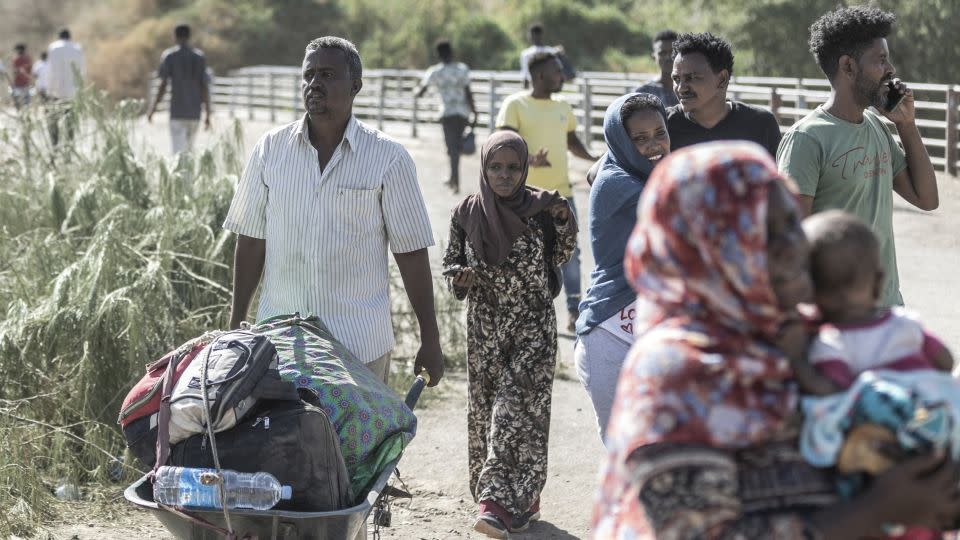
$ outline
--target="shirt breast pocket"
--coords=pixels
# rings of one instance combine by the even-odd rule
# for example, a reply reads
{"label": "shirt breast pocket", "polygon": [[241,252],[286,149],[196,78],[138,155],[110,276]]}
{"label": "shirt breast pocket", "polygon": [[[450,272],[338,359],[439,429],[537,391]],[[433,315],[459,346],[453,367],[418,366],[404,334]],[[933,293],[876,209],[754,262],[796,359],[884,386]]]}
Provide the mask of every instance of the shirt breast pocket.
{"label": "shirt breast pocket", "polygon": [[337,212],[339,220],[347,231],[358,234],[366,234],[376,232],[382,228],[382,217],[381,204],[382,186],[373,189],[337,188],[336,194],[337,202]]}

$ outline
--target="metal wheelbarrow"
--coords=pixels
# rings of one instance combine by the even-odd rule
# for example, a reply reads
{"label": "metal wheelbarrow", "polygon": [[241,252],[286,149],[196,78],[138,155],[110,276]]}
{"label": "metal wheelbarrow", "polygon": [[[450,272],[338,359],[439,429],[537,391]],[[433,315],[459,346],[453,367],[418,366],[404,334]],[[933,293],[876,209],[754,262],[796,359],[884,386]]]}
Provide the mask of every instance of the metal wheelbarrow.
{"label": "metal wheelbarrow", "polygon": [[[231,525],[237,537],[261,540],[361,540],[366,538],[366,523],[370,513],[374,514],[373,525],[377,536],[379,526],[390,526],[389,502],[391,497],[410,497],[408,493],[388,485],[389,479],[396,471],[399,458],[390,463],[379,475],[364,500],[355,506],[337,511],[313,512],[300,512],[276,510],[261,511],[245,509],[229,510]],[[153,499],[153,487],[147,474],[124,490],[124,497],[136,506],[149,511],[178,539],[188,540],[218,540],[223,538],[226,524],[223,512],[218,509],[189,509],[190,513],[216,527],[205,527],[187,517],[160,507]],[[426,383],[423,376],[418,376],[406,396],[405,403],[412,411]]]}

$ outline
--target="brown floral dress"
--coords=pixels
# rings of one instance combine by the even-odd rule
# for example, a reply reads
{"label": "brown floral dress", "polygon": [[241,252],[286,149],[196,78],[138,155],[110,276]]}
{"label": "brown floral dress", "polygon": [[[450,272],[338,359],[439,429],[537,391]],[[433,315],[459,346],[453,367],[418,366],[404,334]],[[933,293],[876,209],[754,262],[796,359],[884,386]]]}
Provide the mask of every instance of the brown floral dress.
{"label": "brown floral dress", "polygon": [[[556,316],[544,261],[543,232],[537,219],[532,218],[527,221],[530,229],[516,240],[506,262],[492,267],[477,257],[458,222],[452,220],[449,244],[443,259],[444,271],[460,266],[472,268],[477,276],[474,286],[467,290],[452,286],[452,277],[447,278],[448,285],[459,300],[467,298],[468,376],[468,442],[470,487],[475,500],[495,502],[515,516],[523,515],[537,499],[546,481],[551,398],[557,346]],[[553,221],[556,229],[553,265],[559,265],[567,261],[575,247],[575,235],[568,219]]]}

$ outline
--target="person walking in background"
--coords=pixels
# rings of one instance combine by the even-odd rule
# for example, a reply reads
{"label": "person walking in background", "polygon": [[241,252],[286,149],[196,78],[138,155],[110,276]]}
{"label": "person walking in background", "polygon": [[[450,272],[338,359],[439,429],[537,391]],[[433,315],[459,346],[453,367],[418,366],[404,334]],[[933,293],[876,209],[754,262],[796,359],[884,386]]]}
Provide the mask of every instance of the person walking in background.
{"label": "person walking in background", "polygon": [[493,132],[482,148],[479,192],[466,198],[453,211],[449,241],[443,260],[443,272],[455,297],[468,300],[467,328],[468,344],[468,446],[470,489],[480,508],[473,528],[493,538],[507,538],[509,532],[524,530],[530,521],[539,518],[540,494],[546,481],[552,386],[556,361],[557,339],[556,318],[549,281],[549,269],[566,261],[574,249],[577,229],[568,204],[559,193],[526,186],[529,165],[527,143],[514,131]]}
{"label": "person walking in background", "polygon": [[[831,96],[826,102],[793,126],[785,135],[778,152],[778,166],[799,184],[801,205],[808,214],[830,209],[841,209],[855,215],[871,226],[879,240],[884,279],[880,301],[883,306],[902,305],[893,230],[892,209],[894,191],[913,206],[926,211],[937,209],[939,202],[936,175],[917,126],[913,93],[897,78],[886,39],[896,20],[894,15],[871,7],[858,6],[838,9],[824,15],[811,26],[810,49],[831,84]],[[898,145],[879,116],[884,116],[895,125],[903,146]],[[894,91],[904,99],[890,111],[888,101]],[[867,110],[872,105],[877,112]]]}
{"label": "person walking in background", "polygon": [[[576,211],[571,184],[568,175],[567,149],[581,159],[596,161],[576,135],[576,119],[570,104],[555,94],[561,91],[564,81],[561,63],[554,52],[536,54],[531,60],[529,68],[532,82],[532,90],[518,92],[506,98],[502,104],[495,123],[497,129],[506,129],[518,132],[524,139],[531,150],[528,184],[542,189],[556,190],[568,200],[575,221]],[[573,332],[579,313],[581,290],[579,249],[575,248],[568,262],[562,266],[563,281],[569,318],[568,331]]]}
{"label": "person walking in background", "polygon": [[78,91],[84,80],[86,72],[85,57],[81,46],[72,40],[70,31],[65,28],[59,32],[58,39],[48,46],[47,91],[49,99],[48,104],[50,111],[48,118],[48,126],[52,144],[58,146],[60,139],[60,124],[63,123],[68,139],[72,139],[76,128],[75,119],[72,113],[72,103]]}
{"label": "person walking in background", "polygon": [[420,84],[415,90],[416,97],[422,97],[430,86],[434,87],[441,98],[440,119],[450,164],[450,176],[446,183],[454,193],[459,193],[459,166],[464,132],[470,120],[468,116],[473,115],[473,123],[476,124],[477,113],[470,87],[470,75],[468,66],[460,62],[455,62],[452,48],[449,40],[441,40],[436,43],[436,52],[441,62],[428,68]]}
{"label": "person walking in background", "polygon": [[15,53],[11,61],[12,73],[10,87],[14,105],[18,110],[30,104],[30,87],[32,76],[32,60],[30,56],[26,54],[26,45],[22,43],[17,43],[14,48]]}
{"label": "person walking in background", "polygon": [[774,115],[767,110],[740,102],[727,99],[727,91],[733,71],[734,57],[730,44],[721,38],[708,33],[683,33],[673,42],[674,57],[672,77],[675,92],[681,104],[668,109],[668,126],[673,150],[704,142],[722,140],[746,140],[758,143],[774,156],[781,137],[778,123]]}
{"label": "person walking in background", "polygon": [[39,59],[33,64],[31,72],[33,77],[34,84],[36,92],[42,102],[46,102],[48,98],[47,90],[48,82],[48,55],[46,51],[42,51]]}
{"label": "person walking in background", "polygon": [[153,115],[164,96],[169,82],[171,87],[170,112],[170,131],[173,154],[192,151],[195,137],[200,121],[202,104],[205,111],[205,129],[211,129],[209,81],[205,56],[201,50],[190,46],[191,30],[187,24],[181,24],[174,29],[174,37],[177,44],[163,52],[159,69],[157,73],[161,80],[154,102],[147,116],[148,122],[152,120]]}
{"label": "person walking in background", "polygon": [[656,96],[662,103],[666,107],[678,105],[679,101],[674,92],[672,79],[673,63],[673,44],[678,35],[672,30],[661,30],[655,36],[653,43],[653,57],[660,69],[660,77],[650,81],[634,89],[633,93],[647,93]]}
{"label": "person walking in background", "polygon": [[433,244],[432,230],[411,156],[398,142],[356,120],[352,103],[362,87],[362,62],[356,47],[345,39],[329,36],[312,40],[306,47],[302,65],[301,90],[306,113],[301,119],[268,132],[257,142],[241,177],[223,227],[237,234],[230,329],[238,328],[247,315],[254,294],[263,278],[256,320],[293,313],[317,315],[344,346],[386,383],[395,339],[391,319],[389,282],[388,247],[392,252],[419,326],[421,346],[414,363],[415,374],[426,368],[433,387],[442,379],[444,369],[427,248]]}
{"label": "person walking in background", "polygon": [[540,23],[534,23],[529,26],[527,38],[531,45],[522,51],[520,57],[520,70],[524,89],[529,88],[531,82],[530,65],[531,60],[537,55],[545,53],[556,53],[555,49],[544,44],[544,26]]}
{"label": "person walking in background", "polygon": [[628,240],[636,222],[637,204],[644,186],[656,163],[670,152],[670,139],[666,126],[666,113],[660,100],[651,94],[635,93],[620,97],[608,107],[604,121],[604,137],[609,150],[600,161],[600,170],[590,192],[589,218],[590,242],[596,266],[591,274],[589,287],[580,307],[580,316],[576,324],[577,340],[574,351],[577,374],[594,405],[601,440],[605,433],[622,364],[633,341],[633,319],[636,294],[628,282],[623,269],[623,260]]}

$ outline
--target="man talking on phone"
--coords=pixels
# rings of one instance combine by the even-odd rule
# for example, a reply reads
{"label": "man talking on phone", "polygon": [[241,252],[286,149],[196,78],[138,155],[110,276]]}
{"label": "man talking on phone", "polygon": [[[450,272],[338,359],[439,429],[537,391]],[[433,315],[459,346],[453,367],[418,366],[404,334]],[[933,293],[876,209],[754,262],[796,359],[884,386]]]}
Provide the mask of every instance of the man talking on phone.
{"label": "man talking on phone", "polygon": [[[880,241],[881,257],[885,275],[880,300],[884,306],[904,305],[899,286],[892,221],[893,191],[918,209],[935,210],[939,204],[936,175],[916,124],[913,93],[896,76],[886,38],[890,34],[896,17],[871,6],[842,7],[824,15],[811,25],[810,49],[831,84],[831,95],[825,103],[796,124],[784,135],[777,152],[779,168],[798,183],[803,209],[809,214],[831,209],[840,209],[856,215],[872,226]],[[878,115],[882,115],[895,125],[903,146],[899,146]]]}

